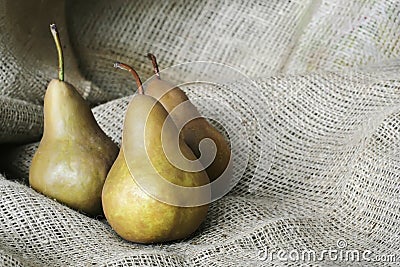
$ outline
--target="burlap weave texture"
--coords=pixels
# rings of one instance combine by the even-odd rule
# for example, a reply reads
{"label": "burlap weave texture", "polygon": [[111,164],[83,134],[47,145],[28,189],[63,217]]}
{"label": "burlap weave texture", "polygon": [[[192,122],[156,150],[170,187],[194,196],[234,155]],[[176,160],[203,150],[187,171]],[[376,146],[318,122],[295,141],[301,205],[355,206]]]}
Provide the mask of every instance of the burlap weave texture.
{"label": "burlap weave texture", "polygon": [[[1,1],[0,6],[0,143],[22,142],[8,153],[7,175],[0,175],[0,265],[9,266],[116,266],[133,264],[151,266],[268,266],[270,262],[261,260],[259,255],[265,248],[291,250],[312,249],[316,251],[337,247],[338,240],[346,240],[348,249],[371,250],[374,255],[392,255],[400,251],[400,205],[399,201],[400,135],[400,63],[397,59],[400,49],[399,3],[395,1],[216,1],[68,1],[66,5],[61,1],[45,1],[22,8],[24,1]],[[111,68],[114,61],[123,61],[133,65],[144,78],[151,75],[151,66],[144,55],[150,50],[158,56],[161,67],[197,60],[220,62],[236,68],[253,79],[257,86],[236,79],[222,86],[184,87],[203,115],[213,114],[219,107],[207,101],[210,97],[228,104],[239,114],[249,135],[249,163],[240,182],[227,196],[212,204],[207,220],[193,236],[180,242],[151,245],[141,245],[122,241],[104,220],[91,219],[37,193],[26,185],[30,162],[41,134],[43,120],[42,99],[48,81],[56,76],[55,53],[47,25],[54,20],[59,24],[66,47],[67,79],[76,85],[84,97],[92,104],[95,117],[102,128],[117,143],[121,142],[123,116],[134,88],[132,78]],[[311,266],[396,266],[396,263],[368,262],[341,262],[326,260],[306,263]],[[271,266],[299,266],[299,262],[275,260]],[[224,117],[235,126],[234,114],[222,113]],[[209,71],[188,69],[178,75],[196,75],[196,71]]]}

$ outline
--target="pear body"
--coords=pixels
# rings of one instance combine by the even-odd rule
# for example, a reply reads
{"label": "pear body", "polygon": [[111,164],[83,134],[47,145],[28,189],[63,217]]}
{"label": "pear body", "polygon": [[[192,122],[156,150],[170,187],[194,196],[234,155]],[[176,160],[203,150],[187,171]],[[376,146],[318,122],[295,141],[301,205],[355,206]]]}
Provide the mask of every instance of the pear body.
{"label": "pear body", "polygon": [[[190,101],[184,91],[179,88],[172,85],[168,82],[161,79],[153,78],[148,84],[145,93],[157,99],[171,115],[172,119],[176,125],[183,125],[181,132],[182,137],[186,143],[192,150],[199,159],[201,155],[199,148],[200,141],[208,138],[212,140],[216,146],[216,154],[211,164],[206,167],[206,171],[211,181],[215,180],[222,175],[230,175],[232,170],[231,169],[230,158],[231,154],[229,145],[222,134],[216,129],[204,118],[200,114],[195,106]],[[178,112],[171,112],[182,103],[185,103],[184,107]],[[192,120],[191,118],[197,118]]]}
{"label": "pear body", "polygon": [[57,80],[52,80],[48,86],[44,101],[44,132],[38,148],[32,160],[29,172],[29,183],[35,190],[72,208],[93,216],[102,214],[101,199],[102,188],[107,174],[118,153],[118,147],[100,128],[86,102],[71,84]]}
{"label": "pear body", "polygon": [[[143,95],[136,95],[132,99],[125,116],[123,143],[119,154],[107,176],[103,189],[102,197],[104,214],[112,228],[123,238],[129,241],[141,243],[155,243],[180,239],[187,237],[195,231],[205,219],[208,211],[209,203],[197,206],[185,206],[184,202],[198,198],[210,199],[210,189],[204,195],[199,195],[195,192],[188,195],[181,195],[158,180],[161,177],[172,184],[188,188],[192,188],[208,184],[209,179],[205,171],[191,172],[178,168],[169,161],[163,149],[163,142],[178,138],[179,148],[182,154],[190,160],[196,160],[195,156],[191,150],[180,137],[175,125],[172,120],[164,125],[168,114],[161,104],[151,97]],[[142,185],[148,181],[152,192],[168,201],[163,201],[144,190]],[[163,132],[167,137],[164,141],[161,137],[162,127],[164,127]],[[171,202],[184,204],[182,206],[173,204]],[[155,180],[151,179],[158,175]],[[174,152],[178,155],[178,151]]]}

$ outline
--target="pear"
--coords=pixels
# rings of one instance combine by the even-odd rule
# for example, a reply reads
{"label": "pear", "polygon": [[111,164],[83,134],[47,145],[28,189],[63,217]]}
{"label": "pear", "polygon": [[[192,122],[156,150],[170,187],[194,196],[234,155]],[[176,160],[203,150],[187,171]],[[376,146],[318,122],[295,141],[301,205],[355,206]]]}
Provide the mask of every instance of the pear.
{"label": "pear", "polygon": [[[103,188],[102,199],[104,213],[108,222],[118,235],[129,241],[141,243],[156,243],[181,239],[190,236],[200,225],[206,217],[208,211],[211,194],[209,186],[209,178],[198,162],[199,171],[188,171],[190,162],[185,165],[183,170],[170,162],[164,148],[166,142],[177,141],[177,149],[172,151],[171,157],[181,157],[181,152],[185,159],[196,161],[196,157],[191,150],[180,137],[178,130],[165,109],[156,99],[143,94],[142,86],[138,75],[131,67],[122,63],[116,63],[115,67],[130,71],[135,76],[138,87],[138,94],[134,95],[126,111],[121,149],[118,156],[108,174]],[[203,190],[197,189],[202,186]]]}
{"label": "pear", "polygon": [[[223,175],[231,175],[232,170],[230,160],[231,153],[229,145],[222,134],[209,123],[206,119],[202,117],[195,106],[190,101],[184,91],[168,82],[160,78],[157,61],[154,55],[149,52],[148,57],[152,60],[154,71],[157,76],[149,81],[146,88],[146,94],[151,96],[157,99],[171,115],[172,119],[178,127],[183,126],[181,130],[181,134],[185,142],[193,151],[197,158],[201,159],[200,142],[209,138],[214,142],[216,151],[215,158],[210,159],[206,147],[205,151],[203,166],[208,162],[212,162],[206,167],[206,171],[211,181],[215,180]],[[182,104],[183,102],[185,106],[181,106],[178,111],[173,112],[173,110]]]}
{"label": "pear", "polygon": [[89,106],[76,89],[70,84],[64,81],[63,57],[58,33],[55,25],[51,24],[51,30],[57,47],[59,58],[59,79],[51,80],[46,91],[44,101],[44,132],[38,148],[32,160],[29,171],[29,183],[33,189],[72,208],[92,216],[102,215],[101,196],[102,188],[107,174],[118,153],[118,146],[104,133],[96,122]]}

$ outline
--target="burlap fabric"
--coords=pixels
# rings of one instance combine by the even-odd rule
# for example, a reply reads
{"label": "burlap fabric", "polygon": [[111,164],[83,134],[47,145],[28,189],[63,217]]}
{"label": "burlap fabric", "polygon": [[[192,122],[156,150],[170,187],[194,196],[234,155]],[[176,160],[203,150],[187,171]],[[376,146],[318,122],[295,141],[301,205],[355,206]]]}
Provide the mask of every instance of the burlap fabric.
{"label": "burlap fabric", "polygon": [[[395,1],[249,1],[69,1],[66,5],[61,1],[10,1],[0,0],[0,126],[0,142],[4,144],[19,143],[2,151],[4,167],[0,176],[0,266],[85,266],[95,264],[102,266],[136,265],[153,266],[297,266],[301,264],[313,266],[396,266],[395,262],[340,261],[328,258],[306,262],[275,259],[272,263],[261,258],[266,250],[313,250],[317,253],[327,249],[370,250],[373,256],[395,255],[400,249],[400,205],[399,201],[400,137],[400,61],[396,60],[400,51],[399,3]],[[150,50],[157,55],[162,67],[195,60],[222,62],[236,68],[253,79],[255,84],[238,79],[219,86],[187,86],[185,90],[204,116],[212,114],[220,107],[207,101],[210,97],[228,104],[240,115],[240,123],[230,112],[218,114],[231,122],[243,125],[249,135],[249,161],[243,177],[230,193],[212,204],[207,220],[193,236],[184,240],[165,244],[143,245],[127,242],[118,237],[105,220],[89,218],[37,193],[26,185],[30,162],[41,134],[43,120],[42,100],[47,82],[55,76],[55,52],[47,25],[55,20],[59,26],[66,51],[67,80],[75,84],[85,98],[94,106],[93,111],[99,124],[112,139],[120,144],[124,112],[134,88],[132,78],[111,68],[116,59],[132,64],[143,77],[150,77],[152,69],[144,55]],[[197,75],[198,70],[188,69],[180,75]]]}

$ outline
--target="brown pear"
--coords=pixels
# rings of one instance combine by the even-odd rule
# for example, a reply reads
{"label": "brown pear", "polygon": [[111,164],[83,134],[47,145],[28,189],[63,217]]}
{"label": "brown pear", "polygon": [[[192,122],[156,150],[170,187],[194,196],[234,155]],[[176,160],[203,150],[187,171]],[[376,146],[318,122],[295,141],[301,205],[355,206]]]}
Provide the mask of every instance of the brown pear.
{"label": "brown pear", "polygon": [[[207,186],[202,191],[196,188],[209,184],[209,180],[205,171],[186,171],[190,166],[184,162],[184,169],[174,166],[168,159],[164,150],[165,142],[172,142],[177,139],[179,147],[171,152],[178,158],[181,152],[185,158],[196,160],[195,156],[191,150],[179,136],[179,132],[172,120],[167,120],[168,114],[164,107],[154,98],[143,94],[140,81],[135,71],[127,65],[122,63],[116,63],[116,67],[127,70],[133,73],[137,79],[139,93],[132,98],[125,116],[122,144],[120,152],[111,169],[104,185],[102,197],[104,213],[111,227],[123,238],[129,241],[144,243],[155,243],[186,238],[196,230],[205,219],[208,211],[211,192]],[[202,167],[199,162],[197,167]],[[161,136],[165,134],[165,140]]]}
{"label": "brown pear", "polygon": [[72,85],[64,81],[62,52],[57,31],[53,23],[51,29],[57,45],[60,65],[59,72],[59,79],[53,79],[49,84],[45,94],[44,103],[44,132],[38,148],[32,160],[29,172],[29,183],[35,190],[72,208],[93,216],[102,214],[101,193],[106,176],[118,153],[118,147],[102,130],[97,123],[87,103]]}
{"label": "brown pear", "polygon": [[[231,173],[231,168],[230,159],[231,153],[230,148],[223,135],[208,122],[198,111],[195,105],[192,104],[184,91],[161,78],[159,72],[155,56],[152,54],[148,54],[148,56],[152,61],[155,73],[157,77],[150,80],[146,88],[146,94],[156,98],[164,107],[169,113],[176,125],[184,125],[181,130],[181,134],[185,142],[193,151],[196,157],[200,158],[201,154],[199,149],[199,145],[202,140],[208,138],[212,140],[216,146],[216,153],[215,157],[210,165],[205,169],[211,181],[215,180],[223,174],[225,175]],[[178,112],[171,112],[182,103],[185,103],[184,107]]]}

